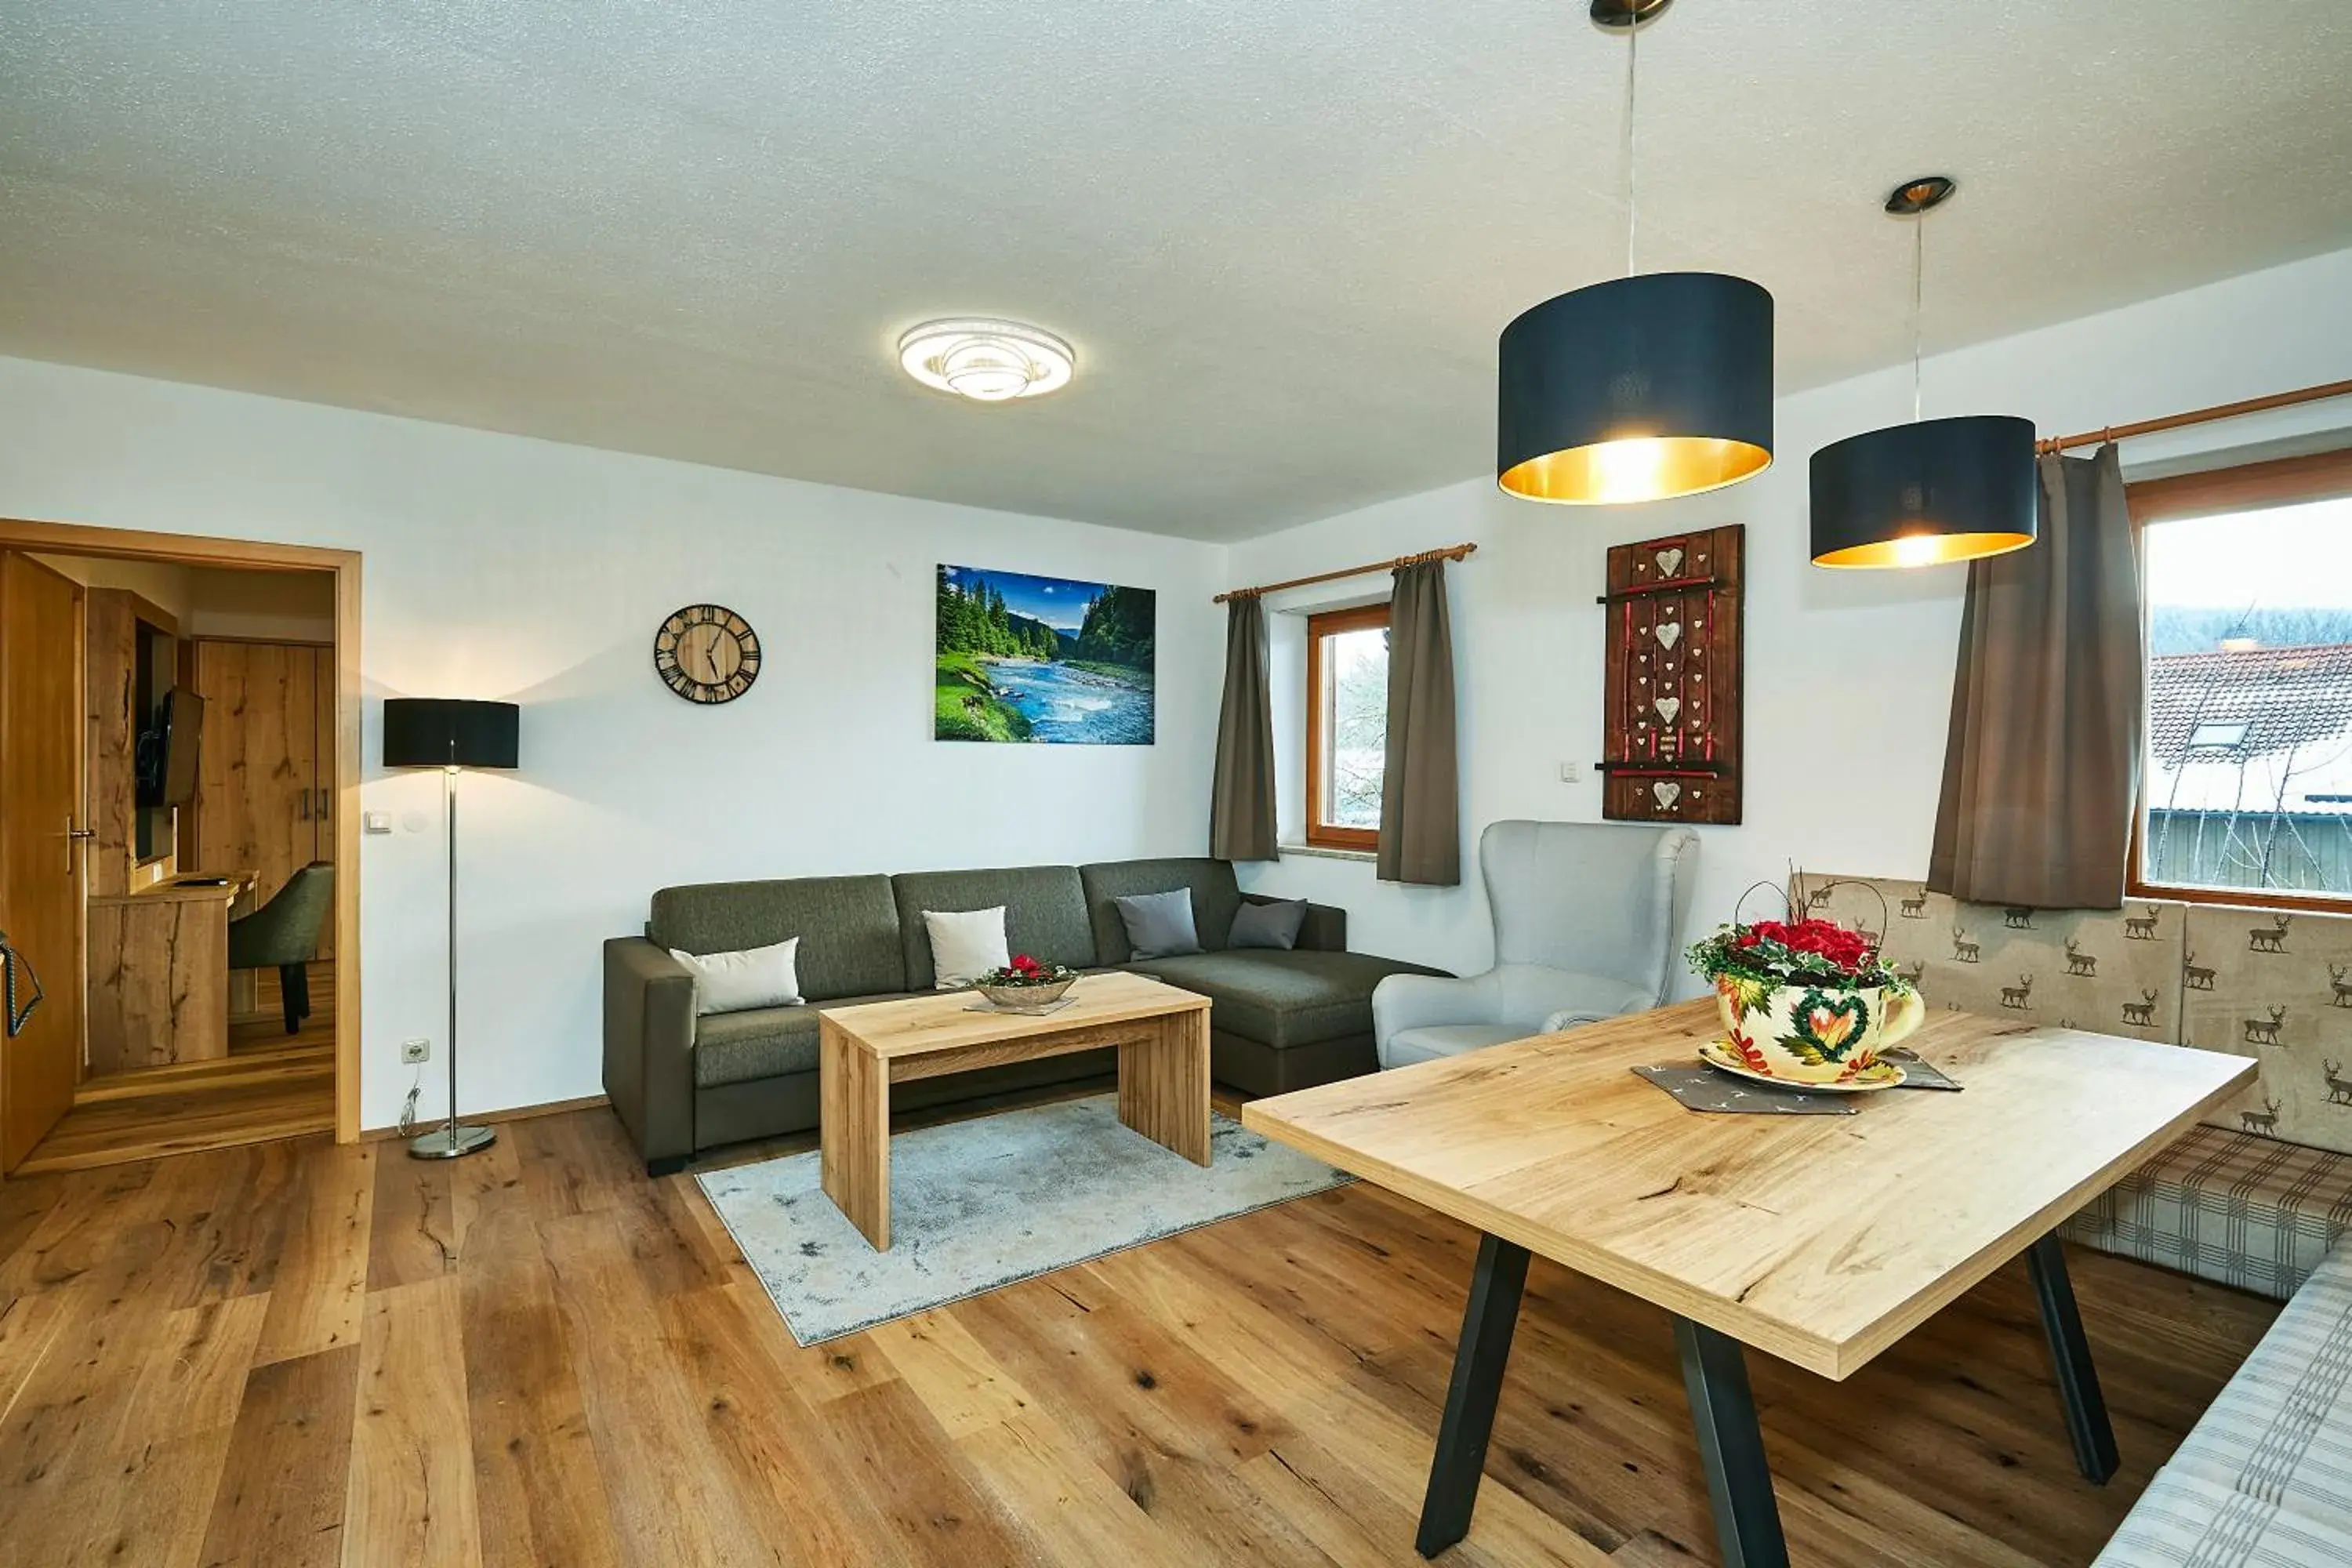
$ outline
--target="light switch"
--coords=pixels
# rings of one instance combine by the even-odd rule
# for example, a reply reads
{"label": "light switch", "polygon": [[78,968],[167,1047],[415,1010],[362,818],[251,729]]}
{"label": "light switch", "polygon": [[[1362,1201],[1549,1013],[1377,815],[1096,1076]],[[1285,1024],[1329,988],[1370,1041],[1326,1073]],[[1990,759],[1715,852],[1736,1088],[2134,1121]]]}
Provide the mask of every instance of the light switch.
{"label": "light switch", "polygon": [[1574,762],[1564,762],[1559,764],[1559,780],[1564,783],[1577,783],[1581,781],[1582,772],[1580,765]]}
{"label": "light switch", "polygon": [[392,830],[391,814],[384,812],[370,811],[363,814],[362,821],[363,832],[372,835],[388,835]]}

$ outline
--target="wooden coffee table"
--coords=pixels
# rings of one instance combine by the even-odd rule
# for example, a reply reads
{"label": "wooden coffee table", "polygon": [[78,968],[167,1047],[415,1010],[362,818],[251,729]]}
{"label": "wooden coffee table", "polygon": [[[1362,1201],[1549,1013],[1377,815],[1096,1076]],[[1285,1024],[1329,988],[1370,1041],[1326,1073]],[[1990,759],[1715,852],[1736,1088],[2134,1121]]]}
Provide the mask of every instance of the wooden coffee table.
{"label": "wooden coffee table", "polygon": [[820,1019],[822,1189],[879,1251],[889,1247],[889,1096],[891,1084],[1102,1047],[1118,1047],[1118,1113],[1124,1125],[1202,1166],[1210,1164],[1210,999],[1134,973],[1103,973],[1079,978],[1058,1010],[1040,1015],[973,1010],[977,993],[957,992],[822,1011]]}
{"label": "wooden coffee table", "polygon": [[1687,1063],[1721,1029],[1710,999],[1248,1103],[1242,1123],[1483,1231],[1416,1544],[1433,1556],[1466,1534],[1531,1252],[1614,1286],[1671,1312],[1724,1561],[1733,1568],[1776,1568],[1789,1560],[1744,1362],[1744,1345],[1841,1381],[2019,1253],[2027,1255],[2079,1468],[2095,1482],[2113,1475],[2117,1453],[2054,1227],[2252,1079],[2255,1062],[2232,1056],[1956,1013],[1936,1013],[1906,1044],[1964,1085],[1960,1092],[1897,1089],[1868,1096],[1853,1116],[1712,1115],[1690,1111],[1631,1071],[1637,1065]]}

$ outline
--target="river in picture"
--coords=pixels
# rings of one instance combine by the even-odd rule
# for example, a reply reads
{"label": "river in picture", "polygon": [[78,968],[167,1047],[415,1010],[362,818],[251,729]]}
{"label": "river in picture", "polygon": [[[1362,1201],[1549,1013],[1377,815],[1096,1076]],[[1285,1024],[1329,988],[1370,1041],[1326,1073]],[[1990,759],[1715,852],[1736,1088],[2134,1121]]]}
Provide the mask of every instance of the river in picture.
{"label": "river in picture", "polygon": [[1149,744],[1154,742],[1154,693],[1150,674],[1116,666],[1008,658],[984,658],[980,661],[994,689],[997,700],[1018,711],[1030,724],[1029,741],[1045,743]]}

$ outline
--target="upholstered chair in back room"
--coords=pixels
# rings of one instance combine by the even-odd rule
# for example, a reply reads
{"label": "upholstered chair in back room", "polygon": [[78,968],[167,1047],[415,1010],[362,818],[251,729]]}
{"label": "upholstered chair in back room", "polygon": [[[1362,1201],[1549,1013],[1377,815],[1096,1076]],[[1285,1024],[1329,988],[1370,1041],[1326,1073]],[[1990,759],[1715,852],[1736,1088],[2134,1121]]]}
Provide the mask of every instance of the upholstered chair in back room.
{"label": "upholstered chair in back room", "polygon": [[231,921],[228,927],[228,967],[232,970],[276,967],[280,973],[287,1034],[296,1034],[310,1013],[307,964],[316,957],[324,921],[333,901],[333,867],[315,862],[296,871],[268,901],[250,914]]}
{"label": "upholstered chair in back room", "polygon": [[1496,967],[1466,980],[1402,975],[1382,979],[1371,998],[1375,1039],[1381,1067],[1395,1068],[1662,1005],[1673,984],[1697,858],[1698,837],[1686,826],[1502,821],[1487,826],[1478,851],[1495,934]]}

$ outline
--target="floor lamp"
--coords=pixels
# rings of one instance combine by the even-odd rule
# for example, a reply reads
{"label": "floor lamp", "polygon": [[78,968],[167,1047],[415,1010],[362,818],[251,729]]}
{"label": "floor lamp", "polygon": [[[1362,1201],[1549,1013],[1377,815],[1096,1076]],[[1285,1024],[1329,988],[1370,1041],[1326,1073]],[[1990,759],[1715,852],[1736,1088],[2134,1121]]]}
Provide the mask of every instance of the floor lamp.
{"label": "floor lamp", "polygon": [[449,1081],[448,1116],[445,1127],[414,1139],[409,1145],[413,1158],[454,1159],[490,1145],[495,1140],[494,1129],[459,1124],[457,1105],[456,935],[457,862],[456,779],[465,768],[514,769],[519,765],[519,707],[509,703],[458,700],[389,699],[384,702],[383,763],[388,768],[434,767],[442,770],[447,859],[448,1030],[446,1045]]}

